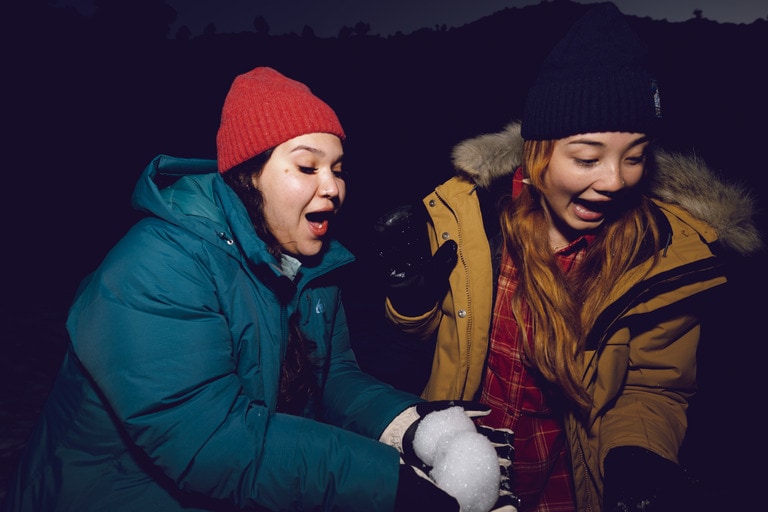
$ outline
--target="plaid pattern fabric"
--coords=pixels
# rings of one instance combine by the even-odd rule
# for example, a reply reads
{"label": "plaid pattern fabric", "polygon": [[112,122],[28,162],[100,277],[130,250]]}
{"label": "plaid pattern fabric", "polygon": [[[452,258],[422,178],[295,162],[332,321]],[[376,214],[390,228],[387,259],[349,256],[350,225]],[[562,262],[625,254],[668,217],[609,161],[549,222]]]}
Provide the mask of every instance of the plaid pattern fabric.
{"label": "plaid pattern fabric", "polygon": [[[497,288],[497,298],[495,303],[488,361],[481,394],[481,401],[491,407],[492,413],[479,421],[493,428],[505,427],[514,431],[513,488],[521,499],[520,512],[563,512],[576,511],[570,464],[561,411],[552,401],[545,382],[535,371],[523,364],[522,340],[518,332],[518,319],[514,317],[511,308],[511,298],[517,286],[516,271],[509,255],[504,251]],[[589,240],[583,236],[555,254],[564,271],[568,272],[582,260]],[[529,315],[525,309],[520,323],[527,331],[530,340],[532,334]]]}

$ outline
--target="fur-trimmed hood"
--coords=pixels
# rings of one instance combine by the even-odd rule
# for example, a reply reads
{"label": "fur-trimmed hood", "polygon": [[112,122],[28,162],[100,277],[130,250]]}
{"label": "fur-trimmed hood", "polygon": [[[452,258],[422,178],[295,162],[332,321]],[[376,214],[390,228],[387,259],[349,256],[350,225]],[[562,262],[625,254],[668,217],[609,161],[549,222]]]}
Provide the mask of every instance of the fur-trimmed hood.
{"label": "fur-trimmed hood", "polygon": [[[749,255],[759,252],[763,247],[762,237],[752,221],[756,211],[756,201],[743,184],[726,182],[699,157],[660,150],[654,152],[656,170],[650,189],[651,195],[661,201],[681,206],[697,218],[711,225],[717,232],[720,243],[744,255]],[[453,148],[452,160],[458,174],[468,177],[481,188],[488,188],[497,179],[510,174],[521,164],[523,143],[520,131],[521,123],[516,121],[507,125],[501,132],[485,134],[463,141]]]}

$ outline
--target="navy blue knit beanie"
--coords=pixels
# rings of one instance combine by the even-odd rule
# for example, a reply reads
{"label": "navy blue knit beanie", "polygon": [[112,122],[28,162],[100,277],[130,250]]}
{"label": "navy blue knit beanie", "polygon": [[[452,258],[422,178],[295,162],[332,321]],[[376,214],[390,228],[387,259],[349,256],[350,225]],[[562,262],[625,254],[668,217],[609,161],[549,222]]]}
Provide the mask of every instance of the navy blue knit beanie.
{"label": "navy blue knit beanie", "polygon": [[577,134],[612,131],[635,132],[653,135],[658,134],[661,115],[660,97],[657,84],[646,67],[647,50],[614,3],[606,2],[591,7],[571,28],[566,35],[553,49],[543,63],[541,71],[528,94],[522,120],[522,138],[529,140],[554,140]]}

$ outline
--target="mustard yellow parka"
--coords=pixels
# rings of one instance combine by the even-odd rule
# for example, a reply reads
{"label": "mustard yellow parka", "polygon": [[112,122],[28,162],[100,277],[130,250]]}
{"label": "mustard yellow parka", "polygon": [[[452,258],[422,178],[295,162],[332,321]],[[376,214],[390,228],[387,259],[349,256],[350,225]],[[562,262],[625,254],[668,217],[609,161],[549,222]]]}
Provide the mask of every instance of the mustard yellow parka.
{"label": "mustard yellow parka", "polygon": [[[652,257],[632,269],[616,283],[609,302],[588,338],[582,380],[594,403],[585,422],[568,413],[565,422],[574,470],[574,479],[579,511],[599,511],[601,507],[603,458],[615,446],[640,446],[675,462],[687,428],[686,410],[696,386],[696,353],[700,335],[700,306],[713,300],[712,294],[727,281],[723,266],[712,250],[722,244],[744,253],[755,252],[761,245],[760,237],[751,222],[752,201],[741,188],[724,183],[698,159],[660,151],[655,154],[656,171],[651,190],[669,239],[654,267]],[[481,384],[488,345],[495,286],[491,246],[484,227],[478,192],[511,175],[521,162],[522,143],[518,123],[511,123],[503,132],[479,136],[457,145],[452,155],[458,174],[435,188],[423,201],[430,216],[429,229],[433,253],[447,238],[458,243],[458,262],[449,279],[449,291],[437,308],[422,316],[413,318],[401,316],[387,300],[387,317],[404,331],[427,339],[438,330],[431,374],[422,395],[430,400],[475,398]]]}

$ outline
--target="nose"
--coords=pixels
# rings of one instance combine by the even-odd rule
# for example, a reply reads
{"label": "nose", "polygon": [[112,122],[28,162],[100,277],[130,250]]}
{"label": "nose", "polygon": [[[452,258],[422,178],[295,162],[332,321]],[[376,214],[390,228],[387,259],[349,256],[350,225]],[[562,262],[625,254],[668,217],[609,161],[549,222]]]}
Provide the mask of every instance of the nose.
{"label": "nose", "polygon": [[604,194],[608,195],[619,191],[625,187],[625,181],[622,176],[621,165],[617,162],[607,162],[593,186],[594,189]]}
{"label": "nose", "polygon": [[325,170],[320,173],[321,178],[318,189],[319,194],[323,197],[330,198],[335,198],[339,196],[340,192],[336,178],[333,172],[329,170]]}

